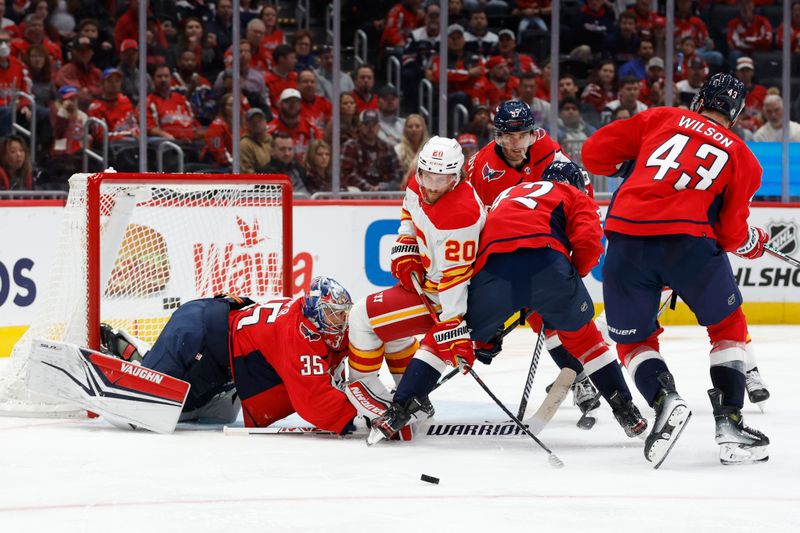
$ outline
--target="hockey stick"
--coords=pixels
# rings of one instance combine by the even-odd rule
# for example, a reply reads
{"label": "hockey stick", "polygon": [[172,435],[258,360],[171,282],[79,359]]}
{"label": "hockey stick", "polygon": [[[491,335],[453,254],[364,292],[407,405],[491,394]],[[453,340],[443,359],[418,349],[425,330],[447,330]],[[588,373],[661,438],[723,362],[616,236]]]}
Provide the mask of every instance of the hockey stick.
{"label": "hockey stick", "polygon": [[[512,422],[470,421],[452,421],[436,422],[431,419],[419,422],[419,433],[428,437],[506,437],[521,436],[525,433]],[[353,434],[341,436],[334,432],[311,426],[255,427],[223,426],[223,432],[225,436],[289,435],[303,435],[346,438],[351,437],[359,438],[363,435]]]}
{"label": "hockey stick", "polygon": [[[465,368],[468,372],[500,408],[508,415],[517,427],[530,437],[544,450],[548,453],[548,461],[550,465],[556,468],[562,468],[564,464],[548,447],[531,432],[525,424],[509,410],[505,406],[494,394],[466,361],[460,358],[459,361],[461,367]],[[439,320],[438,316],[433,306],[424,293],[417,278],[412,274],[411,279],[415,290],[428,311],[434,323],[438,324]]]}
{"label": "hockey stick", "polygon": [[525,417],[525,413],[530,395],[535,374],[537,370],[541,352],[544,342],[545,333],[544,328],[544,323],[537,334],[537,340],[535,346],[531,363],[528,372],[527,377],[520,402],[517,414],[517,418],[521,419]]}
{"label": "hockey stick", "polygon": [[800,261],[794,258],[789,256],[778,250],[773,248],[768,245],[765,245],[764,249],[771,255],[778,258],[783,260],[791,265],[795,267],[800,268]]}

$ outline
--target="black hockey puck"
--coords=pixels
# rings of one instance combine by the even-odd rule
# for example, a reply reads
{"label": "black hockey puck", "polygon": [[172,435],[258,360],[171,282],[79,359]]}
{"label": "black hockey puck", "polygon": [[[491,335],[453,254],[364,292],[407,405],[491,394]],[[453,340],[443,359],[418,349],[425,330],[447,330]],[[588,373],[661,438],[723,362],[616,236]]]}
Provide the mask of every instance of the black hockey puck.
{"label": "black hockey puck", "polygon": [[439,478],[433,476],[425,475],[427,474],[422,474],[420,479],[425,482],[433,484],[439,484],[440,480]]}

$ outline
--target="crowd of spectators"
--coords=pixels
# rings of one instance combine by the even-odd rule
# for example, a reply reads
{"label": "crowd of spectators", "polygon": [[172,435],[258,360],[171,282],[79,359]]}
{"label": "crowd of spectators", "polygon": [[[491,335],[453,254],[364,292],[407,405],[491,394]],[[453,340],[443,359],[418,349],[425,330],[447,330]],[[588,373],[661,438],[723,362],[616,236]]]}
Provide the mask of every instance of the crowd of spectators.
{"label": "crowd of spectators", "polygon": [[[146,131],[139,130],[138,0],[83,2],[76,0],[0,0],[0,189],[65,188],[66,178],[81,168],[83,149],[99,150],[104,134],[90,119],[105,121],[111,146],[111,164],[119,170],[138,170],[138,138],[145,134],[152,149],[165,139],[181,146],[187,162],[207,171],[229,171],[233,160],[233,103],[241,99],[240,170],[289,174],[297,192],[309,194],[331,190],[333,76],[339,76],[340,98],[341,185],[344,191],[400,191],[415,168],[416,153],[432,133],[420,111],[417,86],[428,79],[436,91],[441,67],[447,69],[449,117],[459,103],[468,111],[468,120],[454,132],[468,155],[492,140],[492,110],[503,100],[518,98],[532,107],[538,126],[548,129],[551,110],[549,48],[551,0],[449,0],[449,20],[441,21],[438,1],[407,0],[344,1],[344,32],[365,31],[370,42],[368,63],[355,65],[348,59],[340,72],[333,72],[333,55],[320,20],[307,32],[285,18],[294,14],[293,2],[241,1],[242,40],[232,43],[232,0],[162,0],[148,4]],[[575,0],[562,3],[560,78],[557,84],[558,139],[572,158],[580,162],[580,146],[598,127],[659,105],[688,106],[705,79],[717,71],[732,71],[748,88],[746,109],[734,132],[746,140],[771,141],[781,140],[783,104],[777,76],[758,76],[764,54],[777,53],[783,39],[778,0],[676,0],[673,102],[665,102],[665,3],[648,0]],[[36,147],[12,127],[11,101],[17,91],[33,94],[35,105],[18,98],[15,119],[25,129],[36,123]],[[402,97],[381,67],[390,55],[400,59]],[[800,0],[792,1],[791,49],[800,54]],[[441,24],[446,24],[449,55],[444,61],[437,53]],[[791,141],[800,141],[800,123],[789,124]],[[234,75],[241,80],[241,95],[232,94]],[[240,73],[232,70],[234,52],[240,53]],[[323,13],[326,2],[312,1],[312,11]],[[791,107],[800,111],[800,98]]]}

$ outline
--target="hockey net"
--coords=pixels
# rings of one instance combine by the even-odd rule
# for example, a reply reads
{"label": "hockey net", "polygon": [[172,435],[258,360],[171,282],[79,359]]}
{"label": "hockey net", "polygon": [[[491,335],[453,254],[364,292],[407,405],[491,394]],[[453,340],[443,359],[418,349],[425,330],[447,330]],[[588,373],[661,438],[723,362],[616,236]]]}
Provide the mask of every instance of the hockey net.
{"label": "hockey net", "polygon": [[290,183],[284,176],[268,175],[182,174],[137,174],[103,173],[73,176],[56,247],[55,259],[47,282],[40,314],[12,351],[11,357],[0,377],[0,415],[47,416],[60,417],[85,415],[70,407],[31,393],[25,388],[25,375],[32,338],[46,338],[99,349],[101,321],[152,344],[176,307],[190,300],[224,294],[262,298],[291,294],[292,230],[291,222],[292,194]]}

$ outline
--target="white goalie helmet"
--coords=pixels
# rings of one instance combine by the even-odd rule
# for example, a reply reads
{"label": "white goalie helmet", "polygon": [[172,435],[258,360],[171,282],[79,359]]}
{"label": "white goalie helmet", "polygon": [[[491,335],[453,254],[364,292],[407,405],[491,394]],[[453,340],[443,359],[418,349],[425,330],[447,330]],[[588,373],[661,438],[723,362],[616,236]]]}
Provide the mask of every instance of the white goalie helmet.
{"label": "white goalie helmet", "polygon": [[435,136],[426,142],[420,151],[418,158],[416,176],[422,193],[426,202],[433,203],[445,193],[453,190],[458,184],[461,178],[461,174],[465,159],[460,144],[454,139]]}

